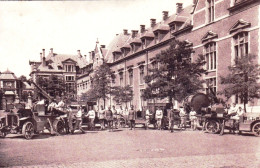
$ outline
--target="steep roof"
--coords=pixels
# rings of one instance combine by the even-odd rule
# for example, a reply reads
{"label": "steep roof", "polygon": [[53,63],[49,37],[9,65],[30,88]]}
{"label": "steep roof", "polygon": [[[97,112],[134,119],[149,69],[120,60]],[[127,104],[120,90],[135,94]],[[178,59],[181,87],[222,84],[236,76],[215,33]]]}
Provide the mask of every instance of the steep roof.
{"label": "steep roof", "polygon": [[7,69],[7,70],[1,73],[0,72],[0,77],[1,81],[3,79],[13,80],[16,80],[17,78],[14,73]]}
{"label": "steep roof", "polygon": [[126,44],[127,41],[131,38],[130,34],[125,34],[121,33],[121,34],[116,35],[112,41],[110,43],[107,48],[108,48],[107,51],[107,52],[104,58],[109,63],[113,62],[113,56],[112,52],[119,49]]}
{"label": "steep roof", "polygon": [[[46,62],[49,64],[46,66],[44,66],[42,62],[41,64],[37,69],[41,71],[46,71],[50,72],[55,71],[63,71],[63,69],[59,69],[58,66],[61,66],[64,61],[66,61],[70,60],[76,62],[76,65],[80,67],[81,68],[85,66],[86,66],[87,62],[85,58],[85,57],[77,55],[58,54],[55,53],[51,54],[49,54],[46,58]],[[51,69],[49,68],[50,66],[51,68]]]}
{"label": "steep roof", "polygon": [[[121,51],[118,49],[123,48],[131,48],[130,44],[133,43],[141,43],[141,39],[147,37],[154,38],[154,31],[160,30],[167,31],[170,29],[169,24],[175,22],[181,22],[183,23],[180,29],[183,29],[191,24],[191,11],[193,10],[194,6],[195,5],[189,5],[177,14],[174,14],[163,20],[155,24],[155,26],[147,28],[144,33],[137,33],[135,38],[132,38],[130,34],[125,35],[123,33],[116,36],[115,37],[108,46],[108,51],[105,57],[105,58],[109,63],[113,62],[113,51],[117,52]],[[170,33],[167,33],[164,37],[160,42],[164,41],[170,38]],[[148,47],[149,47],[155,44],[154,43],[150,43]],[[141,50],[141,48],[140,47],[137,51]]]}

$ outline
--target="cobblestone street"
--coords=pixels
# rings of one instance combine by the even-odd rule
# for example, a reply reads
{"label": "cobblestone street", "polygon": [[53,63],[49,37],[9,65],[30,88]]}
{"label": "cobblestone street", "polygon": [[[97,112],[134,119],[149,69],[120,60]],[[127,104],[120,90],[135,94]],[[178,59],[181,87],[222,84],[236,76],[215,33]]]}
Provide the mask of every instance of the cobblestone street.
{"label": "cobblestone street", "polygon": [[253,136],[247,135],[240,136],[227,134],[223,136],[208,134],[197,131],[177,131],[173,133],[169,133],[169,131],[146,130],[136,129],[134,132],[127,129],[123,129],[112,132],[104,131],[94,131],[81,134],[58,136],[50,136],[47,134],[37,136],[32,140],[26,140],[21,137],[10,135],[4,139],[0,139],[0,165],[4,167],[7,166],[16,167],[109,167],[207,167],[222,168],[235,167],[239,168],[246,167],[260,167],[260,143],[259,138]]}

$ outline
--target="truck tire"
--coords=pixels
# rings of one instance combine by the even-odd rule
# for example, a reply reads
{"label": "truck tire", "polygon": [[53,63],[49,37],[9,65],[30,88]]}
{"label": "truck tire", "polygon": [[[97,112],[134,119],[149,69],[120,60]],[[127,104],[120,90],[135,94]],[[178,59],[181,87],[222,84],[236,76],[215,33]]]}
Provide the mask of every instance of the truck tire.
{"label": "truck tire", "polygon": [[258,122],[254,124],[252,128],[252,133],[253,131],[254,135],[260,137],[260,122]]}
{"label": "truck tire", "polygon": [[53,128],[55,132],[61,135],[65,134],[66,133],[65,129],[65,125],[63,121],[61,120],[55,120],[53,123]]}
{"label": "truck tire", "polygon": [[27,139],[28,140],[32,138],[34,134],[34,126],[32,122],[30,121],[28,121],[24,123],[22,129],[22,133],[26,140]]}
{"label": "truck tire", "polygon": [[220,126],[218,122],[213,120],[210,120],[206,122],[205,126],[206,132],[213,134],[215,134],[219,132],[220,130]]}

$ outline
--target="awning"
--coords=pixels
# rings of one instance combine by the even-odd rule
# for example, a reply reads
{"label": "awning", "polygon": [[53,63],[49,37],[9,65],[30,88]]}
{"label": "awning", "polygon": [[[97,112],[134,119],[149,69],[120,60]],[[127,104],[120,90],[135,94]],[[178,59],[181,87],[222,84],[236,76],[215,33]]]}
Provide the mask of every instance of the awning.
{"label": "awning", "polygon": [[5,91],[5,93],[3,94],[8,95],[14,95],[14,92],[12,91]]}

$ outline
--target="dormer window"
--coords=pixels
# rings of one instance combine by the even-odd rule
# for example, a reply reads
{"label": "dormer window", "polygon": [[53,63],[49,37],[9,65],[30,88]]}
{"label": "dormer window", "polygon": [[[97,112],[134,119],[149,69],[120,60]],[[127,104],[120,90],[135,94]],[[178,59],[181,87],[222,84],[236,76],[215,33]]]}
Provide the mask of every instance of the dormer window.
{"label": "dormer window", "polygon": [[62,70],[63,69],[61,65],[58,65],[58,70]]}
{"label": "dormer window", "polygon": [[155,37],[154,38],[154,39],[156,45],[159,41],[159,33],[158,32],[154,32]]}
{"label": "dormer window", "polygon": [[145,49],[146,47],[146,40],[144,39],[142,39],[142,43],[141,46],[142,44],[142,49]]}

